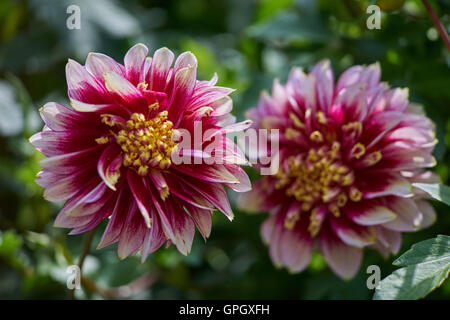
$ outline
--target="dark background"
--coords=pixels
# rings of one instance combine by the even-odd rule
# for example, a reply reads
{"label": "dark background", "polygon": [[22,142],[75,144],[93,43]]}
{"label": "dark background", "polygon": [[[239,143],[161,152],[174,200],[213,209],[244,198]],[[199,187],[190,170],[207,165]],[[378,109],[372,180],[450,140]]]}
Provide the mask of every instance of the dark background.
{"label": "dark background", "polygon": [[[309,70],[318,60],[329,58],[337,75],[352,65],[380,62],[383,80],[394,86],[410,87],[410,100],[423,104],[427,113],[436,123],[439,142],[434,153],[439,163],[434,169],[441,177],[444,183],[448,184],[450,160],[450,57],[420,1],[381,1],[382,13],[381,30],[368,30],[366,26],[366,7],[375,1],[223,0],[127,1],[87,0],[1,0],[0,8],[0,298],[22,298],[51,299],[68,297],[66,268],[80,256],[86,235],[68,236],[68,230],[53,228],[52,223],[60,206],[45,201],[42,196],[43,190],[33,182],[43,156],[29,145],[28,138],[43,127],[37,111],[47,101],[67,102],[64,67],[69,57],[83,63],[89,51],[104,53],[122,62],[127,49],[139,41],[146,44],[151,52],[165,45],[177,53],[191,50],[199,59],[199,79],[208,79],[217,71],[220,84],[238,89],[232,96],[234,103],[234,114],[243,120],[245,110],[256,105],[260,90],[270,89],[274,76],[284,81],[292,65],[301,66]],[[380,265],[383,278],[394,270],[392,256],[385,260],[376,252],[367,250],[359,273],[352,281],[342,281],[331,272],[320,254],[314,253],[310,267],[302,273],[293,275],[273,267],[259,234],[259,227],[266,215],[249,215],[235,210],[236,219],[231,224],[221,213],[215,213],[213,231],[206,244],[197,233],[191,254],[185,258],[172,247],[155,252],[143,265],[137,256],[120,261],[113,246],[96,251],[93,246],[85,264],[84,274],[92,281],[76,292],[76,298],[116,297],[140,299],[279,299],[370,299],[373,293],[366,288],[366,267],[372,264]],[[433,202],[438,213],[437,223],[431,228],[412,234],[404,234],[403,252],[416,242],[433,237],[437,234],[449,234],[450,224],[449,208]],[[68,30],[66,26],[66,9],[72,3],[81,8],[81,30]],[[450,1],[430,1],[447,29],[450,25]],[[450,280],[431,294],[428,299],[450,299]],[[104,290],[126,284],[136,279],[134,290]],[[95,246],[101,235],[100,229],[94,241]],[[231,202],[237,195],[230,192]]]}

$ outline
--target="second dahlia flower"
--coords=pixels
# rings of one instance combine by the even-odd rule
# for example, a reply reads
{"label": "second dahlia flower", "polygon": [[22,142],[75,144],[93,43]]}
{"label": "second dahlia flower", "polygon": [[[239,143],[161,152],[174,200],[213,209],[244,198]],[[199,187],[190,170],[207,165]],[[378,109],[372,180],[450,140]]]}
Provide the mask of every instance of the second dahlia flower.
{"label": "second dahlia flower", "polygon": [[[180,54],[173,65],[174,54],[166,48],[158,49],[150,59],[146,45],[138,44],[129,50],[121,64],[101,53],[90,53],[84,66],[72,60],[67,63],[66,74],[69,96],[72,108],[53,102],[47,104],[39,111],[45,123],[44,130],[31,137],[30,142],[48,158],[41,162],[43,169],[38,175],[37,183],[45,188],[44,197],[52,202],[67,200],[55,221],[56,227],[73,228],[70,234],[78,234],[94,228],[104,219],[110,219],[98,248],[118,242],[118,256],[123,258],[141,251],[143,259],[166,242],[175,244],[180,253],[189,254],[196,226],[205,239],[211,232],[211,213],[216,207],[232,219],[233,215],[224,189],[225,185],[237,191],[250,190],[250,181],[239,165],[247,163],[233,142],[225,134],[230,131],[241,131],[251,123],[234,124],[235,118],[231,116],[232,102],[228,96],[232,89],[216,86],[217,75],[210,81],[197,81],[197,60],[191,52]],[[184,131],[194,137],[198,125],[211,134],[205,139],[201,135],[191,147],[179,148],[180,140]],[[212,139],[216,141],[213,151],[215,159],[220,161],[206,163],[204,159],[212,156],[204,150],[210,146]],[[191,161],[174,163],[173,156],[180,154]]]}
{"label": "second dahlia flower", "polygon": [[277,266],[285,266],[292,272],[299,272],[308,266],[313,248],[316,243],[332,270],[339,276],[346,279],[353,277],[359,269],[364,247],[374,248],[386,256],[390,253],[397,253],[400,247],[402,232],[411,232],[430,225],[436,220],[434,210],[424,199],[425,195],[411,186],[413,182],[436,182],[437,176],[423,169],[434,165],[435,161],[431,154],[436,142],[433,123],[423,114],[418,106],[409,102],[407,89],[389,88],[387,84],[380,82],[380,68],[377,64],[366,67],[354,66],[343,73],[335,84],[332,70],[327,60],[316,65],[308,75],[296,67],[290,74],[285,86],[275,81],[270,97],[266,92],[262,94],[258,107],[250,110],[249,115],[257,129],[280,129],[279,152],[271,155],[273,161],[279,160],[279,170],[275,175],[263,177],[255,184],[252,191],[241,196],[240,206],[252,211],[270,211],[271,215],[263,224],[261,229],[263,240],[269,245],[271,258]]}

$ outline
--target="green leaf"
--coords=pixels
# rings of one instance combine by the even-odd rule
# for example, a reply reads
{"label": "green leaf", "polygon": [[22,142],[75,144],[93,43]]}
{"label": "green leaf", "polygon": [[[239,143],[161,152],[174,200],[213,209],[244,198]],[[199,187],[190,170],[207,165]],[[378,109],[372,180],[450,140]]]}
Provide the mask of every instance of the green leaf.
{"label": "green leaf", "polygon": [[10,257],[14,255],[16,252],[21,246],[23,242],[21,237],[18,235],[12,230],[9,230],[2,233],[0,231],[0,256],[6,257]]}
{"label": "green leaf", "polygon": [[403,266],[403,268],[397,270],[380,282],[376,289],[373,299],[378,300],[398,300],[419,299],[424,297],[443,283],[450,273],[450,236],[438,235],[436,238],[423,241],[416,244],[396,260],[393,264],[399,266]]}
{"label": "green leaf", "polygon": [[444,185],[436,184],[413,183],[413,186],[418,188],[424,191],[430,195],[433,198],[446,204],[450,206],[450,187]]}
{"label": "green leaf", "polygon": [[387,12],[389,12],[399,10],[404,6],[405,2],[405,0],[378,0],[376,3],[376,5],[378,5],[382,11]]}

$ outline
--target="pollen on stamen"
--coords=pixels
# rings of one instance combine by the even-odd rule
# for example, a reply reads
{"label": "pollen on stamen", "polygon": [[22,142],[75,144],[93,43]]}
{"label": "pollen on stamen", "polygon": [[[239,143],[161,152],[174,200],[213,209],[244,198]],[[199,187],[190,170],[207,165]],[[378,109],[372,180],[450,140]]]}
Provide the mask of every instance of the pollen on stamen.
{"label": "pollen on stamen", "polygon": [[[101,137],[96,139],[96,143],[103,144],[114,141],[119,145],[124,155],[122,163],[125,167],[129,167],[135,170],[139,175],[143,176],[147,175],[151,167],[157,167],[160,169],[168,169],[171,165],[171,156],[172,152],[176,147],[176,142],[172,141],[173,125],[171,121],[167,120],[168,112],[163,110],[155,117],[149,120],[141,113],[133,113],[128,121],[121,125],[121,130],[114,132],[112,129],[110,135]],[[106,114],[101,117],[105,124],[113,126],[115,123],[113,118]]]}

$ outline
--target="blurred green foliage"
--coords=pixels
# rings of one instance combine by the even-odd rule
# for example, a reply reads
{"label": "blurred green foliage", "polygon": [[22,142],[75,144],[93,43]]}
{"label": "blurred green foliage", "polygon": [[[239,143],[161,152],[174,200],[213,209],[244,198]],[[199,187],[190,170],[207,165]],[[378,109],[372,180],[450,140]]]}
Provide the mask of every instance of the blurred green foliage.
{"label": "blurred green foliage", "polygon": [[[42,189],[33,182],[43,156],[33,149],[27,139],[43,126],[36,110],[47,101],[67,102],[64,66],[69,57],[83,63],[89,51],[103,52],[120,61],[128,48],[138,42],[145,43],[152,51],[165,45],[178,53],[191,50],[199,59],[199,78],[209,79],[216,71],[219,75],[219,84],[239,89],[232,95],[235,114],[242,120],[246,109],[255,106],[261,89],[270,89],[274,76],[284,81],[292,65],[308,69],[316,62],[325,58],[330,59],[337,75],[353,64],[367,64],[379,61],[382,68],[382,78],[393,86],[409,87],[411,100],[423,104],[427,113],[436,123],[439,142],[434,152],[439,164],[435,169],[445,184],[449,184],[450,149],[450,57],[420,2],[416,0],[378,2],[384,9],[380,30],[367,30],[366,25],[367,16],[365,9],[377,1],[285,0],[159,0],[97,1],[79,0],[2,0],[0,7],[0,298],[67,298],[66,267],[78,260],[86,235],[67,236],[68,231],[54,228],[52,222],[60,206],[49,203],[42,198]],[[142,265],[136,256],[119,262],[114,246],[95,251],[93,247],[85,262],[84,275],[95,282],[96,287],[88,283],[75,293],[77,298],[100,298],[101,288],[122,286],[146,273],[154,275],[152,286],[126,294],[121,297],[163,299],[182,298],[201,299],[280,298],[305,299],[369,299],[374,293],[366,288],[366,267],[374,263],[381,267],[383,278],[394,271],[393,256],[385,260],[377,253],[367,250],[360,272],[352,281],[344,282],[333,275],[320,254],[314,253],[309,269],[300,274],[292,275],[273,266],[259,236],[259,227],[265,216],[237,212],[233,224],[220,214],[215,213],[212,235],[206,244],[197,233],[190,256],[184,257],[172,247],[159,250]],[[402,252],[418,241],[449,233],[450,225],[449,209],[436,202],[438,221],[432,228],[412,234],[405,234]],[[81,7],[81,30],[69,30],[66,26],[66,9],[71,3]],[[445,0],[430,1],[446,27],[450,27],[450,2]],[[450,281],[431,294],[428,299],[450,299]],[[100,229],[93,242],[97,243],[101,235]],[[232,202],[236,195],[230,192]]]}

